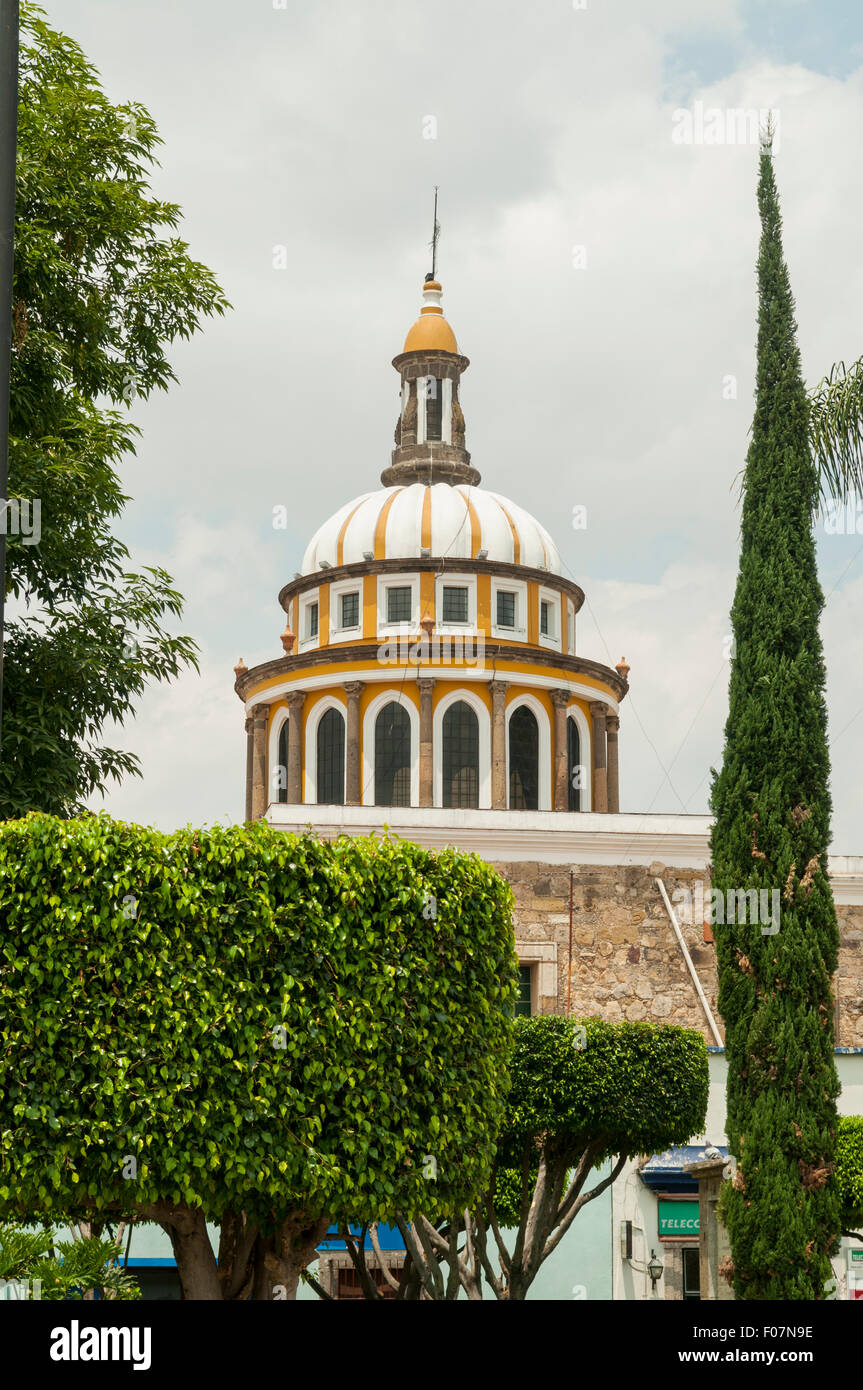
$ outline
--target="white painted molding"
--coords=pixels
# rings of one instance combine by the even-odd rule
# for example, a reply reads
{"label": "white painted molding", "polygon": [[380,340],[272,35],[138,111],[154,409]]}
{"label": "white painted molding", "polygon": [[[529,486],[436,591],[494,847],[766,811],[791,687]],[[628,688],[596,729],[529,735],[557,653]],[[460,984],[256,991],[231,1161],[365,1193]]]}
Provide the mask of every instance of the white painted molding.
{"label": "white painted molding", "polygon": [[[345,725],[345,777],[347,764],[347,709],[346,700],[330,695],[318,701],[311,710],[306,720],[305,737],[304,802],[303,812],[324,809],[331,812],[333,808],[318,808],[317,804],[317,731],[320,720],[329,709],[334,708],[341,712]],[[285,804],[280,804],[280,810],[288,809]],[[293,807],[294,811],[300,808]],[[307,819],[304,813],[303,820]]]}
{"label": "white painted molding", "polygon": [[[480,810],[491,807],[491,723],[489,711],[484,701],[475,693],[462,688],[452,691],[439,700],[435,708],[433,718],[434,795],[435,807],[449,815],[466,813],[453,811],[442,807],[443,783],[443,720],[445,712],[454,704],[462,700],[472,708],[478,719],[479,802]],[[474,811],[467,814],[476,815],[480,812]],[[409,808],[425,810],[429,808]]]}
{"label": "white painted molding", "polygon": [[506,788],[507,804],[509,804],[510,770],[510,723],[512,716],[519,707],[526,707],[533,713],[537,721],[538,733],[538,798],[540,811],[552,811],[551,780],[551,725],[546,711],[537,697],[530,694],[519,694],[506,708],[505,752],[506,762]]}
{"label": "white painted molding", "polygon": [[[394,702],[407,711],[410,721],[411,802],[415,805],[419,805],[419,741],[420,725],[419,712],[415,703],[402,691],[387,690],[374,698],[364,712],[362,728],[362,806],[373,806],[375,794],[375,726],[378,715],[389,703]],[[382,815],[387,812],[390,808],[380,807],[378,812]]]}

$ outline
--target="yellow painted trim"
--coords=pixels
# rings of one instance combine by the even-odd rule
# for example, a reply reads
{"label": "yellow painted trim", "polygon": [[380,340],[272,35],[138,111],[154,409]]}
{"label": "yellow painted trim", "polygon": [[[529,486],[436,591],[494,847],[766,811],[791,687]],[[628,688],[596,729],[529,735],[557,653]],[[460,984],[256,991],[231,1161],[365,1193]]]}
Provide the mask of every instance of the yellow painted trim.
{"label": "yellow painted trim", "polygon": [[367,641],[375,639],[377,632],[377,577],[373,574],[363,576],[363,640]]}
{"label": "yellow painted trim", "polygon": [[[482,682],[466,679],[460,683],[463,688],[478,696],[490,712],[492,707],[492,703],[487,680]],[[450,682],[437,681],[433,694],[433,708],[436,708],[440,701],[453,692],[454,684]],[[429,674],[433,673],[429,667]]]}
{"label": "yellow painted trim", "polygon": [[527,592],[528,624],[527,640],[529,645],[539,646],[539,585],[528,581]]}
{"label": "yellow painted trim", "polygon": [[387,499],[378,516],[375,530],[373,550],[376,559],[386,559],[386,527],[389,514],[397,496],[405,489],[400,487],[394,489],[391,496]]}
{"label": "yellow painted trim", "polygon": [[510,527],[513,539],[514,553],[514,564],[518,565],[520,562],[520,542],[518,532],[512,518],[504,506],[498,502]]}
{"label": "yellow painted trim", "polygon": [[470,520],[471,538],[471,557],[476,558],[477,553],[482,547],[482,530],[480,520],[477,512],[470,499],[469,495],[462,493],[467,505]]}
{"label": "yellow painted trim", "polygon": [[419,603],[421,620],[430,616],[437,622],[435,603],[435,573],[431,571],[420,571],[420,599]]}
{"label": "yellow painted trim", "polygon": [[432,498],[431,489],[428,485],[424,491],[421,525],[421,547],[430,551],[432,542]]}
{"label": "yellow painted trim", "polygon": [[[586,673],[575,673],[559,669],[550,658],[549,664],[521,663],[513,660],[496,662],[494,678],[516,681],[518,676],[533,675],[557,680],[563,683],[575,680],[579,683],[611,697],[616,702],[617,698],[610,686]],[[328,673],[332,674],[332,685],[337,686],[344,680],[353,678],[353,672],[368,669],[369,663],[346,656],[345,660],[331,662],[324,666],[299,668],[291,672],[292,687],[301,687],[304,679],[317,677]],[[275,675],[256,685],[247,693],[246,700],[284,682],[284,675]],[[475,667],[464,667],[465,685],[475,679]],[[434,676],[434,666],[423,666],[423,674]],[[481,680],[486,683],[493,678],[490,666]],[[439,681],[439,688],[451,687],[452,681]],[[321,688],[325,694],[328,687],[316,687],[313,693],[316,697]],[[383,689],[387,682],[375,683],[375,689]],[[450,671],[458,668],[450,664],[443,669]],[[542,687],[526,686],[536,693]]]}
{"label": "yellow painted trim", "polygon": [[351,511],[343,523],[338,534],[337,545],[337,565],[341,567],[344,563],[344,542],[347,529],[351,521],[363,503],[360,501]]}
{"label": "yellow painted trim", "polygon": [[329,645],[330,631],[330,584],[321,584],[319,590],[319,646],[324,647]]}
{"label": "yellow painted trim", "polygon": [[491,574],[478,574],[477,579],[477,628],[487,635],[490,635],[492,614],[491,609]]}

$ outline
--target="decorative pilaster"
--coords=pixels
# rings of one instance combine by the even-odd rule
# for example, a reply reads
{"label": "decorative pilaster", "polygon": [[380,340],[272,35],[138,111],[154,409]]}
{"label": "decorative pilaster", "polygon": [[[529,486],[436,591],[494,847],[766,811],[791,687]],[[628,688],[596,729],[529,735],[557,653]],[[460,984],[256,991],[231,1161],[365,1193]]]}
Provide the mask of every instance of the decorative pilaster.
{"label": "decorative pilaster", "polygon": [[354,681],[345,683],[343,688],[348,696],[346,730],[346,787],[345,804],[349,806],[359,806],[361,802],[360,724],[360,696],[365,686],[364,682]]}
{"label": "decorative pilaster", "polygon": [[606,725],[607,705],[596,700],[589,705],[592,721],[592,748],[593,782],[592,808],[594,812],[607,813],[608,809]]}
{"label": "decorative pilaster", "polygon": [[433,802],[433,695],[435,684],[434,678],[419,678],[417,682],[420,699],[419,764],[419,806],[424,807],[431,807]]}
{"label": "decorative pilaster", "polygon": [[267,769],[267,741],[269,710],[268,704],[258,704],[252,710],[252,775],[251,820],[257,820],[263,816],[268,806]]}
{"label": "decorative pilaster", "polygon": [[568,767],[567,708],[572,698],[568,690],[556,689],[549,692],[554,708],[553,749],[553,810],[558,811],[567,811],[569,804],[569,777],[572,775]]}
{"label": "decorative pilaster", "polygon": [[246,759],[245,796],[245,821],[249,822],[252,818],[252,794],[253,772],[253,722],[252,715],[248,714],[245,719],[245,727],[247,739]]}
{"label": "decorative pilaster", "polygon": [[301,804],[303,799],[302,784],[302,713],[306,696],[305,691],[292,691],[285,697],[289,710],[287,788],[287,802],[291,804]]}
{"label": "decorative pilaster", "polygon": [[508,801],[506,782],[506,724],[505,711],[507,682],[494,680],[488,683],[492,701],[491,753],[491,806],[492,810],[507,809]]}
{"label": "decorative pilaster", "polygon": [[609,714],[606,719],[607,747],[607,787],[608,809],[609,813],[619,813],[619,775],[618,752],[619,717]]}

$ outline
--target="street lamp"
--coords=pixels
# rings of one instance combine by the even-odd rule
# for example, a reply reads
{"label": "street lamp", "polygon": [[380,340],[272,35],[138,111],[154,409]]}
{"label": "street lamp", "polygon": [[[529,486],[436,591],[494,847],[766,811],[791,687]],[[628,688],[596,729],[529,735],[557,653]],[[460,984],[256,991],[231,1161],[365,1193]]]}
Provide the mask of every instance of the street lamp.
{"label": "street lamp", "polygon": [[662,1275],[664,1270],[664,1266],[661,1260],[657,1256],[654,1250],[651,1250],[651,1256],[647,1266],[647,1272],[651,1278],[652,1292],[655,1291],[656,1285]]}

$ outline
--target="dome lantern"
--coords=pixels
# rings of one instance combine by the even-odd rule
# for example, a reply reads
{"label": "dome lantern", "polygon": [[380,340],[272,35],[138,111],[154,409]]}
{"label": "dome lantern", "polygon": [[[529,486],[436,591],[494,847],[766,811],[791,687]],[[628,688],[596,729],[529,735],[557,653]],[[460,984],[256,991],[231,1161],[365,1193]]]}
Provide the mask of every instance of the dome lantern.
{"label": "dome lantern", "polygon": [[401,379],[400,412],[396,426],[391,465],[382,472],[381,481],[385,487],[421,482],[478,485],[481,474],[470,464],[470,455],[465,447],[465,426],[459,398],[460,379],[470,360],[459,353],[456,337],[443,312],[441,283],[433,277],[427,278],[423,286],[423,303],[418,318],[407,334],[403,350],[392,362]]}

